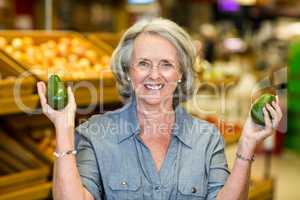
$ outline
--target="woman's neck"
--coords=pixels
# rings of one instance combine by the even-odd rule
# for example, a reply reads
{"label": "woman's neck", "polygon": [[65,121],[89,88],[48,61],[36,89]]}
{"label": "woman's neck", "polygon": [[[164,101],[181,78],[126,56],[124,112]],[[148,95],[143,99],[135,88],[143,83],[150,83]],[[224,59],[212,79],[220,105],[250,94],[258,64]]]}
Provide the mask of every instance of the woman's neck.
{"label": "woman's neck", "polygon": [[172,102],[167,103],[162,106],[160,104],[156,105],[149,105],[145,103],[142,101],[137,100],[137,115],[140,126],[143,134],[151,135],[155,134],[156,135],[160,134],[158,135],[169,133],[175,121],[175,113],[172,106]]}

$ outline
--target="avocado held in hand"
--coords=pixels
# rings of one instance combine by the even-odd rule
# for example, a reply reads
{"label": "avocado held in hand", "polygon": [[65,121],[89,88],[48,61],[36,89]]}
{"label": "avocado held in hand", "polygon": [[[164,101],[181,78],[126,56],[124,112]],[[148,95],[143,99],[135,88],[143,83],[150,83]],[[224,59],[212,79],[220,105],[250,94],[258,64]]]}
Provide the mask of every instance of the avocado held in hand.
{"label": "avocado held in hand", "polygon": [[[263,109],[267,103],[271,105],[272,102],[276,100],[275,96],[271,94],[264,94],[258,98],[254,103],[252,106],[251,111],[251,115],[252,119],[255,123],[260,125],[265,126],[264,116]],[[272,118],[269,112],[269,116],[271,120]]]}
{"label": "avocado held in hand", "polygon": [[61,80],[58,75],[51,75],[48,80],[48,86],[47,90],[48,94],[47,95],[48,99],[48,103],[52,108],[56,110],[60,110],[64,108],[67,104],[68,102],[68,98],[67,91],[65,87],[63,82]]}

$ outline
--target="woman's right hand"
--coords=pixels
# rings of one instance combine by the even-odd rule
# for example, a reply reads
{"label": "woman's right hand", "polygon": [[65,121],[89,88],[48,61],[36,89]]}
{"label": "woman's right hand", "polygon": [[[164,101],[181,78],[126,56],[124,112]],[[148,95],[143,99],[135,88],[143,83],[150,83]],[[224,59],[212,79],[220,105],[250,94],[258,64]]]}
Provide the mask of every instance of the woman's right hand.
{"label": "woman's right hand", "polygon": [[74,95],[70,87],[67,88],[68,96],[68,103],[64,109],[58,111],[53,109],[47,102],[46,95],[47,90],[44,82],[38,82],[37,85],[38,93],[39,95],[43,113],[51,120],[57,130],[67,130],[71,128],[74,128],[76,108],[76,104],[75,100]]}

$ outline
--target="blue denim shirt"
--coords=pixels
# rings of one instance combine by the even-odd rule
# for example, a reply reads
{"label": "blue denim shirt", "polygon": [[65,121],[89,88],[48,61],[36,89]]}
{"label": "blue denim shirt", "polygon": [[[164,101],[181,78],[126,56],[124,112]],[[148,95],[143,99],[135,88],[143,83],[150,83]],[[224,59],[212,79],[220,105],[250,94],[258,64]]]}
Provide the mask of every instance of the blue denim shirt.
{"label": "blue denim shirt", "polygon": [[100,115],[94,115],[86,122],[76,128],[76,147],[78,151],[76,158],[79,172],[83,186],[93,195],[96,200],[105,199],[114,199],[118,200],[127,199],[163,200],[170,199],[186,200],[199,199],[215,199],[218,192],[223,186],[229,174],[227,163],[224,152],[224,142],[217,129],[213,126],[205,121],[194,118],[188,114],[181,106],[177,106],[175,113],[175,124],[173,128],[171,140],[167,153],[159,172],[157,172],[155,165],[150,152],[139,137],[140,129],[136,113],[136,104],[134,98],[120,109]]}

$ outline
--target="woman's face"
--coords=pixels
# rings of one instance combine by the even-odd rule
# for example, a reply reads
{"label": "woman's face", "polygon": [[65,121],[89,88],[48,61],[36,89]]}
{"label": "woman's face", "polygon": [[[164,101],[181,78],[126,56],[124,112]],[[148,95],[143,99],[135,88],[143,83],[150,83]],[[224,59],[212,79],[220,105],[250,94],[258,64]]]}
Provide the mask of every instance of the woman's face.
{"label": "woman's face", "polygon": [[159,104],[164,105],[167,103],[172,103],[173,94],[177,86],[177,82],[182,76],[179,67],[176,48],[166,39],[158,35],[152,34],[143,33],[135,39],[133,53],[129,73],[133,86],[136,95],[139,100],[146,104],[155,105]]}

